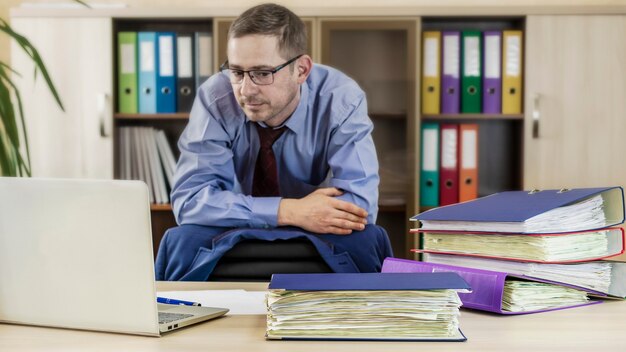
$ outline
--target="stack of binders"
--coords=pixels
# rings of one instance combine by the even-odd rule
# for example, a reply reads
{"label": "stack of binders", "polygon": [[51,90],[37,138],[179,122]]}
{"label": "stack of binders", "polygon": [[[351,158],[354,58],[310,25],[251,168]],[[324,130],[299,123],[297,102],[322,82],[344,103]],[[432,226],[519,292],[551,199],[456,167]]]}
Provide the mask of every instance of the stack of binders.
{"label": "stack of binders", "polygon": [[266,299],[267,307],[267,339],[356,340],[403,340],[426,341],[466,341],[459,328],[459,307],[461,303],[457,292],[467,292],[470,286],[456,273],[406,273],[392,274],[370,273],[334,273],[330,274],[273,274]]}
{"label": "stack of binders", "polygon": [[624,197],[622,187],[503,192],[472,201],[429,210],[412,218],[421,222],[421,228],[413,231],[422,235],[423,249],[415,251],[424,253],[424,262],[389,259],[383,267],[383,272],[428,272],[453,271],[465,278],[472,287],[472,293],[460,295],[465,307],[507,314],[522,314],[599,303],[590,297],[626,297],[626,263],[610,262],[603,260],[624,253],[624,229],[615,226],[624,222]]}
{"label": "stack of binders", "polygon": [[523,33],[518,30],[492,31],[462,30],[464,31],[427,31],[423,32],[422,103],[422,114],[429,115],[469,113],[502,114],[520,114],[522,110],[522,53]]}
{"label": "stack of binders", "polygon": [[211,33],[205,32],[118,32],[118,86],[119,112],[133,114],[139,113],[144,114],[190,112],[196,90],[212,73],[212,65],[213,45]]}

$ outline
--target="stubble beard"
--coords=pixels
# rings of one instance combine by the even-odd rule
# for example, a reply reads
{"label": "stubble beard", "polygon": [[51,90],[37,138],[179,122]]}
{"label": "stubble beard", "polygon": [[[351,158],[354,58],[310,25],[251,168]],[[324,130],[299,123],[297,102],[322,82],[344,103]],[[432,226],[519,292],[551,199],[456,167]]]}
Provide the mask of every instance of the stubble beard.
{"label": "stubble beard", "polygon": [[[278,107],[273,106],[270,101],[255,98],[247,99],[239,98],[239,104],[242,108],[249,119],[256,122],[262,122],[276,126],[280,125],[285,120],[296,110],[293,106],[294,110],[286,112],[285,110],[291,107],[291,104],[296,97],[299,91],[299,85],[290,91],[291,93],[284,106]],[[252,110],[245,104],[250,103],[256,104],[261,103],[260,107],[264,110]],[[283,120],[278,123],[271,123],[277,120]]]}

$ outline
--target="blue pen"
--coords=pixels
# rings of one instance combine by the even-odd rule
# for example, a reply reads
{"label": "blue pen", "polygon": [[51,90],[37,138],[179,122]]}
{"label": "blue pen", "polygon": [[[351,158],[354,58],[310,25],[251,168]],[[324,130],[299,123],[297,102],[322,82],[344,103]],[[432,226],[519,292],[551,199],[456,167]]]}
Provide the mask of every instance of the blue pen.
{"label": "blue pen", "polygon": [[182,305],[197,306],[201,306],[201,304],[200,303],[187,301],[174,299],[171,298],[157,297],[157,302],[160,303],[165,304]]}

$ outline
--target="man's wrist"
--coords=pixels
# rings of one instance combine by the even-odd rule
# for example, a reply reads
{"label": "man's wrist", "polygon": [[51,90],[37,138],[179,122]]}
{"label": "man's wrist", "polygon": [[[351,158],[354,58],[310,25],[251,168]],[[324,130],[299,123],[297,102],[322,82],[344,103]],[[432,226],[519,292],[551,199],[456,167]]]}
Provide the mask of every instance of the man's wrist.
{"label": "man's wrist", "polygon": [[295,199],[290,199],[284,198],[279,202],[277,221],[277,226],[287,226],[294,225],[292,210],[294,205]]}

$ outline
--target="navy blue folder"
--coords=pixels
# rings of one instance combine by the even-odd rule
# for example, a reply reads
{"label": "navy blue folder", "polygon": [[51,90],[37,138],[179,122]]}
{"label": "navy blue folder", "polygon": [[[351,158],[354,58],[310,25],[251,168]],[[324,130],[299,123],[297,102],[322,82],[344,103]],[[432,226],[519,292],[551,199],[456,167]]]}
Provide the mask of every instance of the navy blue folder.
{"label": "navy blue folder", "polygon": [[512,191],[498,193],[470,201],[432,209],[410,218],[413,220],[471,222],[523,222],[535,216],[556,208],[577,203],[592,196],[600,194],[604,197],[604,211],[606,215],[606,223],[603,227],[618,225],[624,222],[624,196],[622,187],[604,187],[600,188],[589,188],[558,190],[526,191]]}
{"label": "navy blue folder", "polygon": [[429,290],[444,289],[469,290],[470,286],[456,273],[446,272],[442,273],[328,273],[306,274],[273,274],[268,288],[272,290],[276,289],[291,290],[322,291],[363,290],[373,291],[380,290]]}

